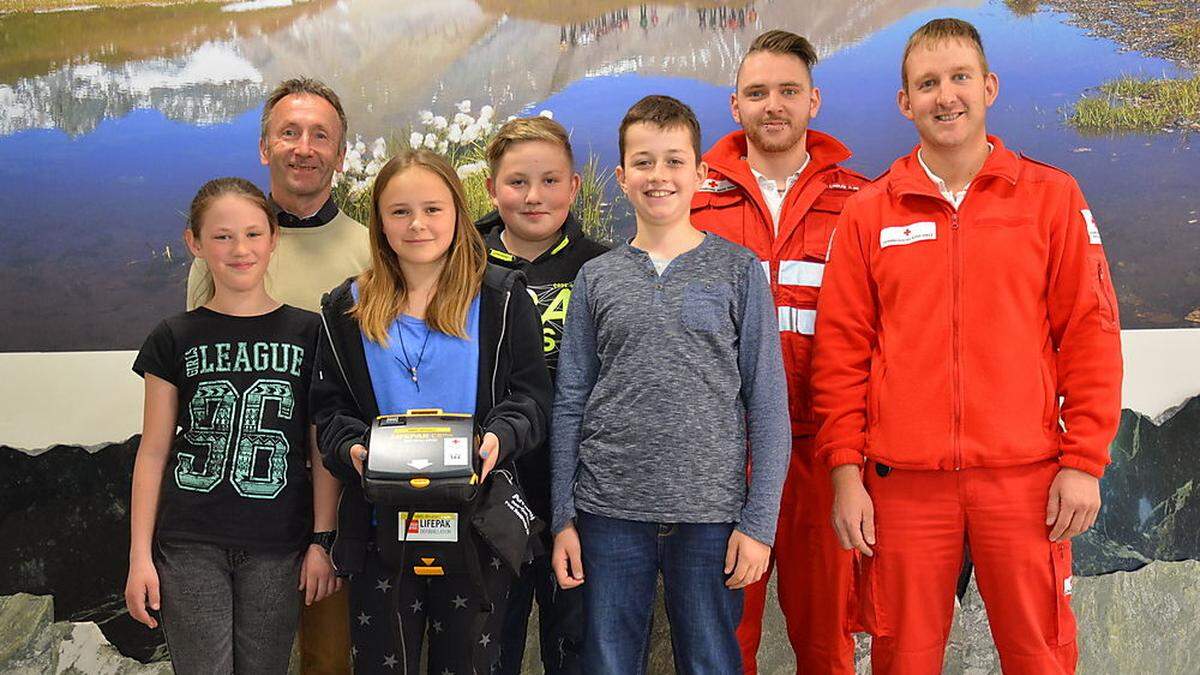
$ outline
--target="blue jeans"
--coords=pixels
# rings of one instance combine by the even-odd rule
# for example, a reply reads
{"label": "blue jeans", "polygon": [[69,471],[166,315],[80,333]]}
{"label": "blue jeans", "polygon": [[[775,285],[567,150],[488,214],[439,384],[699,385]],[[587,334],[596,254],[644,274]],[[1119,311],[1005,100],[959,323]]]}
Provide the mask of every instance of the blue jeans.
{"label": "blue jeans", "polygon": [[725,587],[724,559],[733,523],[651,523],[616,519],[579,512],[576,520],[583,556],[585,623],[582,667],[586,674],[621,675],[644,672],[657,577],[662,572],[676,671],[682,675],[741,673],[741,656],[735,633],[742,610],[742,590],[731,590]]}

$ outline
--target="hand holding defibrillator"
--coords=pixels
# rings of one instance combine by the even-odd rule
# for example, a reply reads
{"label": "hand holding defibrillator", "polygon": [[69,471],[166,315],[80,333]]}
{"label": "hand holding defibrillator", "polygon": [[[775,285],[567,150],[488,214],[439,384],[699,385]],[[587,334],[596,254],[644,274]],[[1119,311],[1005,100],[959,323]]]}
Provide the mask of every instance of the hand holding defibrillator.
{"label": "hand holding defibrillator", "polygon": [[[482,461],[480,473],[480,482],[482,482],[496,465],[500,452],[499,438],[493,432],[485,432],[477,452]],[[362,476],[364,472],[364,468],[369,452],[366,446],[362,444],[354,444],[351,448],[349,453],[355,470]]]}

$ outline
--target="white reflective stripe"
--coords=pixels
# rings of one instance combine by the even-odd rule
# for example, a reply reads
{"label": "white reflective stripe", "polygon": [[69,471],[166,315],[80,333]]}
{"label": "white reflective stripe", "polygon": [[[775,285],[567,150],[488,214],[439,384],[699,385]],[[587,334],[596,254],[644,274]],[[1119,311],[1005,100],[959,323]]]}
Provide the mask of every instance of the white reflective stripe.
{"label": "white reflective stripe", "polygon": [[825,265],[821,263],[792,260],[782,260],[779,267],[779,284],[815,287],[821,287]]}
{"label": "white reflective stripe", "polygon": [[768,283],[772,283],[771,274],[770,261],[762,260],[760,263],[762,267]]}
{"label": "white reflective stripe", "polygon": [[780,305],[777,309],[777,315],[780,332],[787,331],[799,333],[805,335],[811,335],[815,333],[816,310],[808,309],[802,309]]}

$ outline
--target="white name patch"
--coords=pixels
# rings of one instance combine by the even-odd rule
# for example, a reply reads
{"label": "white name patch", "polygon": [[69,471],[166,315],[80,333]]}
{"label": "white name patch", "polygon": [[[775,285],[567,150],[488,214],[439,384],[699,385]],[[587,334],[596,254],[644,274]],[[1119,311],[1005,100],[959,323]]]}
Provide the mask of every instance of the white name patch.
{"label": "white name patch", "polygon": [[1089,244],[1098,245],[1102,244],[1100,234],[1091,211],[1088,209],[1082,209],[1081,213],[1085,221]]}
{"label": "white name patch", "polygon": [[906,245],[923,241],[935,240],[937,236],[936,222],[924,221],[901,226],[896,226],[883,228],[880,233],[880,249],[891,246]]}
{"label": "white name patch", "polygon": [[735,189],[737,186],[730,181],[725,179],[719,180],[709,178],[703,181],[699,189],[700,192],[721,193]]}

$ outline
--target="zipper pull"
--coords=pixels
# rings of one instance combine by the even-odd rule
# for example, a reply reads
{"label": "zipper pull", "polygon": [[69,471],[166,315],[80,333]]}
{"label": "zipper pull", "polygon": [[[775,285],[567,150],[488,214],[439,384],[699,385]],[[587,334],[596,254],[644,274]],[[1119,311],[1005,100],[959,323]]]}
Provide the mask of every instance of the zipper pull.
{"label": "zipper pull", "polygon": [[957,212],[952,215],[951,224],[953,229],[959,229],[959,221]]}

